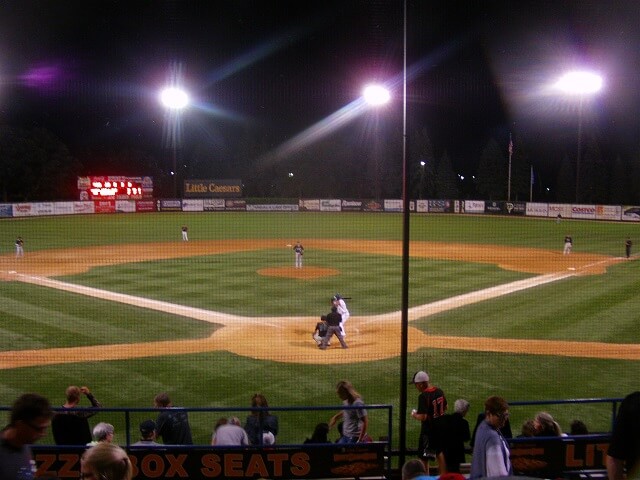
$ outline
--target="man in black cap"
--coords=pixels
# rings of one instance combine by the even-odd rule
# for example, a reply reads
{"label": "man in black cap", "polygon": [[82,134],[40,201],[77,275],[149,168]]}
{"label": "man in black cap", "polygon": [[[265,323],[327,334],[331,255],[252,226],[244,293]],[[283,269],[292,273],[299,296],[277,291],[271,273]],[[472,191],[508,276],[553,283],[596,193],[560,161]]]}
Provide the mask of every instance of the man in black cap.
{"label": "man in black cap", "polygon": [[335,333],[343,349],[349,348],[348,347],[344,340],[341,330],[341,323],[342,317],[338,312],[336,306],[333,306],[330,313],[327,316],[326,321],[328,325],[327,333],[319,346],[320,349],[327,349],[328,344]]}
{"label": "man in black cap", "polygon": [[154,421],[150,419],[140,422],[139,428],[141,436],[141,440],[131,445],[134,446],[160,446],[160,443],[155,442],[156,436],[156,425]]}

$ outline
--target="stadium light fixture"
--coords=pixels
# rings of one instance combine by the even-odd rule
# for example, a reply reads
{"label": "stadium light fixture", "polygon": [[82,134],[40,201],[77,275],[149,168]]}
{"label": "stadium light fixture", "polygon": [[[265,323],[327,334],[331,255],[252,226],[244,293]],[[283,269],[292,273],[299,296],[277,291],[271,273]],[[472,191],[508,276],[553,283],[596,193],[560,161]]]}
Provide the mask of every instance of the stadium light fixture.
{"label": "stadium light fixture", "polygon": [[363,93],[363,97],[366,102],[370,105],[374,106],[378,106],[383,105],[389,102],[391,97],[388,89],[380,85],[374,84],[370,84],[364,87]]}
{"label": "stadium light fixture", "polygon": [[603,87],[603,79],[599,74],[589,71],[579,70],[577,71],[571,71],[565,74],[553,85],[555,89],[559,91],[566,96],[577,97],[579,101],[578,112],[578,128],[575,187],[575,202],[579,204],[580,198],[580,172],[582,139],[582,128],[583,104],[586,97],[596,95]]}

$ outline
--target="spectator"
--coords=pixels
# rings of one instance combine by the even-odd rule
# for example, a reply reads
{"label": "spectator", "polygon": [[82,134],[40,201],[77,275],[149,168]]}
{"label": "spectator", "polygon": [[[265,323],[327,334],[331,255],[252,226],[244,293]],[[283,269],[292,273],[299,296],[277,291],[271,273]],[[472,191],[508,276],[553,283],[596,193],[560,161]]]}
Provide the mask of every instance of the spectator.
{"label": "spectator", "polygon": [[433,420],[444,415],[447,408],[447,402],[444,393],[440,388],[430,385],[430,378],[427,372],[419,371],[413,376],[412,383],[420,393],[418,399],[418,409],[411,412],[411,416],[415,419],[421,421],[421,428],[418,449],[423,458],[433,461],[436,457],[436,453],[430,444],[432,442],[431,435],[433,428]]}
{"label": "spectator", "polygon": [[144,446],[153,447],[161,445],[155,441],[156,437],[156,424],[153,420],[149,419],[140,423],[139,428],[140,433],[141,437],[139,441],[132,444],[132,446]]}
{"label": "spectator", "polygon": [[336,391],[337,394],[345,406],[360,407],[356,409],[346,409],[334,415],[328,423],[329,428],[333,427],[341,417],[343,421],[343,427],[342,435],[336,443],[342,443],[344,444],[362,442],[367,439],[368,418],[362,397],[354,388],[350,382],[344,380],[337,383]]}
{"label": "spectator", "polygon": [[533,419],[529,419],[524,421],[522,426],[521,429],[521,433],[518,437],[534,437],[536,434],[536,430],[535,426],[534,421]]}
{"label": "spectator", "polygon": [[[478,415],[475,426],[471,438],[470,442],[470,446],[473,450],[476,435],[478,428],[482,423],[485,419],[485,413],[483,412]],[[512,438],[512,432],[509,417],[506,421],[503,427],[500,428],[500,434],[506,439]]]}
{"label": "spectator", "polygon": [[[102,404],[97,400],[86,386],[79,387],[75,386],[70,386],[65,390],[66,402],[61,408],[70,410],[57,411],[52,420],[52,431],[55,443],[58,445],[86,445],[92,441],[92,434],[88,419],[99,412],[94,409],[102,407]],[[77,410],[71,410],[79,407],[80,401],[83,394],[87,397],[93,408]]]}
{"label": "spectator", "polygon": [[492,396],[485,401],[485,417],[478,427],[473,451],[470,475],[471,480],[486,477],[501,477],[513,475],[508,446],[506,441],[500,432],[509,416],[508,404],[502,397]]}
{"label": "spectator", "polygon": [[583,421],[579,420],[576,419],[571,422],[570,427],[570,435],[587,435],[589,434],[588,429],[586,425]]}
{"label": "spectator", "polygon": [[328,438],[329,426],[327,423],[322,422],[317,424],[314,429],[313,435],[309,438],[305,439],[304,444],[323,443],[330,443]]}
{"label": "spectator", "polygon": [[241,426],[240,420],[236,417],[230,417],[226,423],[221,423],[219,420],[212,437],[211,445],[222,446],[238,446],[249,445],[249,439],[247,433]]}
{"label": "spectator", "polygon": [[268,409],[268,403],[266,398],[262,393],[257,393],[252,396],[251,403],[251,407],[255,408],[247,418],[245,426],[245,430],[252,445],[269,445],[274,444],[279,431],[278,422],[278,417],[274,415],[269,414]]}
{"label": "spectator", "polygon": [[551,437],[552,436],[562,436],[562,432],[559,425],[549,413],[545,412],[539,412],[534,418],[535,436]]}
{"label": "spectator", "polygon": [[10,412],[9,424],[0,433],[0,480],[18,480],[35,478],[36,469],[29,446],[44,437],[51,421],[52,413],[49,401],[45,398],[36,394],[24,394],[15,401]]}
{"label": "spectator", "polygon": [[441,473],[460,473],[460,464],[466,462],[465,451],[465,443],[470,440],[470,430],[468,421],[464,418],[468,412],[469,408],[469,402],[463,399],[457,399],[454,405],[454,413],[442,416],[434,420],[434,444],[435,450],[444,457],[439,459],[439,464],[441,468]]}
{"label": "spectator", "polygon": [[116,445],[111,443],[100,443],[95,446],[86,450],[81,459],[81,478],[93,480],[132,480],[133,472],[132,466],[127,453],[123,449]]}
{"label": "spectator", "polygon": [[154,403],[155,407],[166,409],[160,412],[156,420],[156,431],[158,436],[161,436],[164,444],[181,445],[193,445],[192,435],[187,412],[181,409],[174,409],[173,405],[167,393],[161,393],[155,396]]}
{"label": "spectator", "polygon": [[93,432],[93,441],[88,443],[88,445],[93,446],[101,442],[112,443],[114,436],[114,429],[113,425],[104,422],[100,422],[94,427]]}
{"label": "spectator", "polygon": [[439,477],[435,476],[429,476],[427,472],[424,464],[421,460],[417,459],[413,459],[406,461],[402,468],[402,480],[435,480]]}
{"label": "spectator", "polygon": [[640,391],[636,391],[626,396],[620,405],[614,425],[606,459],[608,478],[610,480],[623,480],[625,468],[626,466],[626,478],[631,479],[637,479],[640,474]]}

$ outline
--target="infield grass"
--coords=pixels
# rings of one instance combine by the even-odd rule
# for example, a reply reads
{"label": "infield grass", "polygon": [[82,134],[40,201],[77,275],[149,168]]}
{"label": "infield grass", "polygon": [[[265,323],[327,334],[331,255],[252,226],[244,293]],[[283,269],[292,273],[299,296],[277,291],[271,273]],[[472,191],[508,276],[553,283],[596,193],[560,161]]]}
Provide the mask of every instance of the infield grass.
{"label": "infield grass", "polygon": [[[260,361],[223,352],[177,356],[158,351],[158,357],[134,360],[81,363],[0,371],[0,404],[7,405],[24,391],[39,391],[61,405],[67,384],[87,384],[107,407],[150,407],[155,393],[168,390],[177,405],[196,407],[247,407],[252,393],[262,391],[273,406],[338,405],[334,390],[337,380],[350,379],[369,403],[399,405],[400,358],[343,365],[302,365]],[[242,315],[316,315],[326,308],[329,296],[336,292],[355,297],[350,304],[354,316],[400,309],[400,257],[313,251],[313,264],[341,269],[341,275],[307,282],[258,277],[254,271],[262,265],[292,261],[291,252],[275,250],[103,267],[64,280]],[[638,343],[640,261],[616,264],[604,275],[572,278],[422,319],[411,324],[431,334]],[[0,220],[0,244],[10,251],[16,235],[23,235],[27,254],[32,250],[93,245],[179,241],[181,224],[189,225],[190,239],[279,238],[329,238],[401,240],[401,216],[391,214],[225,213],[116,215]],[[456,398],[466,398],[472,403],[471,424],[487,395],[500,394],[511,400],[544,400],[570,398],[621,397],[638,388],[639,362],[474,352],[423,348],[409,356],[409,370],[427,369],[435,383],[443,388],[451,405]],[[24,284],[0,282],[0,351],[208,336],[216,326],[187,319]],[[620,256],[627,234],[639,245],[638,225],[631,224],[543,219],[431,215],[411,217],[412,240],[523,246],[561,250],[565,233],[574,236],[574,250]],[[528,276],[487,265],[411,259],[410,304],[415,305]],[[579,407],[547,407],[566,430],[572,418],[582,418],[593,431],[607,430],[610,411],[604,406],[587,405]],[[315,423],[328,419],[329,411],[281,415],[281,443],[298,442],[310,435]],[[206,444],[217,414],[194,414],[191,419],[197,442]],[[512,428],[517,432],[522,421],[537,411],[532,407],[512,410]],[[371,427],[373,437],[386,434],[384,422],[376,416]],[[101,414],[99,421],[110,421],[122,432],[122,419],[114,414]],[[410,446],[417,441],[418,424],[408,421]],[[418,395],[412,385],[408,387],[409,409]],[[264,340],[280,348],[265,327]]]}

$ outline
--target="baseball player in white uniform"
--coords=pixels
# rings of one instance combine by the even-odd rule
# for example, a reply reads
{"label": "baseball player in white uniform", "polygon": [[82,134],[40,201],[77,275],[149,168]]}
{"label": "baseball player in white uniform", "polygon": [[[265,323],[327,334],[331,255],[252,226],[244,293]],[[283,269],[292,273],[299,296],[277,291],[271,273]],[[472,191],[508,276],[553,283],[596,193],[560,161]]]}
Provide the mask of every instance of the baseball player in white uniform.
{"label": "baseball player in white uniform", "polygon": [[182,236],[182,240],[184,241],[188,241],[188,227],[185,225],[184,224],[181,228]]}
{"label": "baseball player in white uniform", "polygon": [[571,253],[572,247],[572,237],[568,235],[566,235],[564,239],[564,242],[563,255],[567,255]]}
{"label": "baseball player in white uniform", "polygon": [[340,325],[341,329],[342,336],[346,338],[346,334],[344,326],[350,315],[349,311],[347,307],[346,303],[340,294],[335,294],[332,298],[332,304],[337,307],[337,312],[342,316],[342,320]]}
{"label": "baseball player in white uniform", "polygon": [[302,245],[299,241],[294,245],[293,249],[295,256],[295,268],[302,268],[303,264],[304,247]]}

